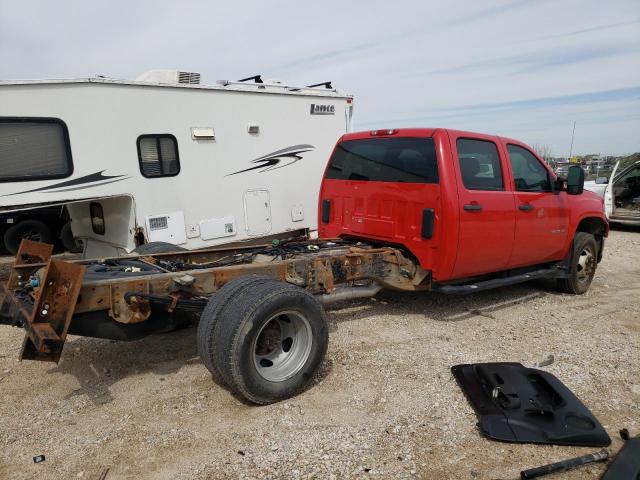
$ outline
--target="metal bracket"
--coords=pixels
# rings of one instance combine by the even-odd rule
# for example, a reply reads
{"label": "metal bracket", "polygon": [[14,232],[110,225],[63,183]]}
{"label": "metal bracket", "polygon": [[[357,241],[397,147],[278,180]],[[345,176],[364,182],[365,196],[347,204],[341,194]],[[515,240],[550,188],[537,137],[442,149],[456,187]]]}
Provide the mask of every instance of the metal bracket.
{"label": "metal bracket", "polygon": [[51,260],[52,246],[24,240],[16,256],[16,260],[7,285],[7,296],[13,298],[15,306],[12,313],[14,320],[21,323],[26,332],[19,358],[22,360],[26,359],[58,362],[60,357],[81,287],[85,269],[84,265]]}
{"label": "metal bracket", "polygon": [[149,293],[149,284],[144,280],[136,280],[110,285],[110,301],[111,308],[109,312],[109,316],[116,321],[120,323],[129,324],[138,323],[148,319],[151,314],[150,304],[147,300],[141,297],[133,299],[128,304],[125,298],[125,294],[129,292],[138,292],[146,294]]}

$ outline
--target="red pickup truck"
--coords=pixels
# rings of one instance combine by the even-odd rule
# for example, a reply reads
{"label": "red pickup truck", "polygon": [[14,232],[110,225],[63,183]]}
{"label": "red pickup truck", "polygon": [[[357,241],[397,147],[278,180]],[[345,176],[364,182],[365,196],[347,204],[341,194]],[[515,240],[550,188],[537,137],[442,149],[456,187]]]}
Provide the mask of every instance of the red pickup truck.
{"label": "red pickup truck", "polygon": [[432,290],[449,293],[467,293],[543,277],[555,279],[563,291],[584,294],[592,281],[608,230],[601,199],[591,192],[583,192],[584,174],[580,167],[572,167],[566,180],[557,178],[529,147],[515,140],[443,129],[376,130],[346,135],[339,140],[327,166],[320,193],[320,239],[276,241],[268,245],[177,252],[173,245],[154,245],[155,252],[138,256],[65,262],[50,258],[53,246],[23,240],[8,281],[0,290],[0,323],[23,327],[26,333],[19,359],[59,361],[67,334],[122,340],[131,340],[179,327],[194,313],[199,317],[197,338],[199,355],[216,380],[254,403],[271,403],[294,395],[309,384],[328,347],[328,324],[321,304],[375,295],[381,288],[409,291]]}
{"label": "red pickup truck", "polygon": [[402,246],[413,255],[421,267],[431,273],[432,289],[453,293],[461,293],[549,274],[553,268],[564,268],[567,273],[557,280],[561,291],[582,294],[588,289],[602,254],[604,239],[609,231],[601,197],[583,190],[584,174],[580,167],[571,168],[568,180],[559,179],[531,148],[519,141],[501,137],[439,128],[435,129],[396,129],[346,134],[339,140],[328,164],[320,192],[319,237],[324,238],[351,238]]}

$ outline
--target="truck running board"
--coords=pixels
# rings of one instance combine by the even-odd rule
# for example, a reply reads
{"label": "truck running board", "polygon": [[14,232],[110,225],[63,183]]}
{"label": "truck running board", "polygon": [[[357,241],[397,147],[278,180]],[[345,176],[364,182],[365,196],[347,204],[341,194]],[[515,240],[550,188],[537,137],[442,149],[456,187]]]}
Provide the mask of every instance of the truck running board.
{"label": "truck running board", "polygon": [[6,289],[6,296],[0,310],[1,315],[12,318],[24,328],[26,333],[19,359],[40,360],[58,362],[63,348],[69,326],[78,298],[84,275],[85,267],[80,264],[51,260],[53,247],[45,244],[23,240],[17,254]]}
{"label": "truck running board", "polygon": [[472,283],[459,285],[453,285],[433,283],[431,289],[436,292],[456,295],[467,294],[525,282],[536,279],[545,278],[559,278],[563,273],[560,266],[552,266],[554,267],[531,271],[526,273],[519,274]]}

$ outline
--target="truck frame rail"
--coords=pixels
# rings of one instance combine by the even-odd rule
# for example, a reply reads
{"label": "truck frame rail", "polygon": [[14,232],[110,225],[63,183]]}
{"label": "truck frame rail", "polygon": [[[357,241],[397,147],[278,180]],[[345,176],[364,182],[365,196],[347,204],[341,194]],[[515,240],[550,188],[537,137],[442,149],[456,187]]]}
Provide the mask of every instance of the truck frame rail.
{"label": "truck frame rail", "polygon": [[[51,258],[52,246],[24,240],[18,252],[9,279],[4,288],[0,287],[0,323],[23,327],[26,333],[20,358],[59,362],[67,332],[83,334],[73,324],[85,325],[92,322],[109,322],[112,328],[141,327],[158,313],[201,312],[215,293],[228,282],[247,275],[259,275],[297,286],[318,297],[322,302],[374,295],[381,288],[411,291],[429,289],[429,274],[398,248],[387,247],[377,248],[363,243],[338,240],[275,242],[271,245],[226,249],[222,248],[110,259],[58,261]],[[137,328],[138,332],[154,333],[155,328]],[[94,333],[89,336],[104,336]]]}

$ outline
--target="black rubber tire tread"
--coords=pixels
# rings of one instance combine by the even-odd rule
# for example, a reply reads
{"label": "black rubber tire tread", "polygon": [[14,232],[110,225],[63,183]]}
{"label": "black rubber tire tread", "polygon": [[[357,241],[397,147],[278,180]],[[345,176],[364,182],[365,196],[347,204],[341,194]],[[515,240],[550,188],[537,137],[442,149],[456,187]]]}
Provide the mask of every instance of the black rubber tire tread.
{"label": "black rubber tire tread", "polygon": [[60,231],[60,240],[63,247],[68,251],[72,253],[81,253],[82,249],[76,242],[71,229],[71,223],[67,221],[62,227]]}
{"label": "black rubber tire tread", "polygon": [[[302,288],[272,279],[270,279],[257,285],[241,289],[219,314],[217,333],[214,339],[218,353],[217,368],[228,381],[227,386],[234,391],[253,403],[265,405],[286,399],[296,395],[306,388],[324,358],[328,345],[328,325],[323,307],[315,297]],[[312,349],[305,366],[291,378],[279,383],[268,382],[256,372],[253,362],[242,356],[244,352],[251,356],[254,352],[245,352],[252,344],[251,334],[267,319],[267,315],[282,309],[303,309],[313,331]]]}
{"label": "black rubber tire tread", "polygon": [[184,248],[167,242],[151,242],[144,244],[137,247],[131,253],[136,253],[142,255],[161,254],[166,253],[183,252],[188,250]]}
{"label": "black rubber tire tread", "polygon": [[3,238],[5,247],[11,254],[15,255],[19,249],[22,238],[20,234],[28,229],[35,229],[40,231],[41,235],[41,243],[50,243],[52,235],[49,227],[43,221],[32,219],[28,219],[20,221],[6,230]]}
{"label": "black rubber tire tread", "polygon": [[597,258],[598,254],[598,245],[596,239],[592,234],[585,232],[577,232],[574,237],[573,246],[571,253],[572,257],[571,262],[571,269],[569,278],[557,279],[557,287],[560,292],[578,295],[584,294],[589,288],[595,272],[594,273],[586,284],[580,283],[577,277],[577,271],[578,257],[586,245],[591,243],[592,245],[595,257]]}
{"label": "black rubber tire tread", "polygon": [[212,376],[216,382],[224,385],[228,385],[228,381],[222,373],[217,367],[214,359],[218,354],[214,341],[217,335],[216,328],[221,311],[234,299],[237,293],[245,288],[253,288],[266,280],[273,280],[269,277],[256,275],[253,274],[240,277],[233,280],[222,286],[210,299],[200,317],[197,329],[197,347],[199,355],[207,369],[211,372]]}

